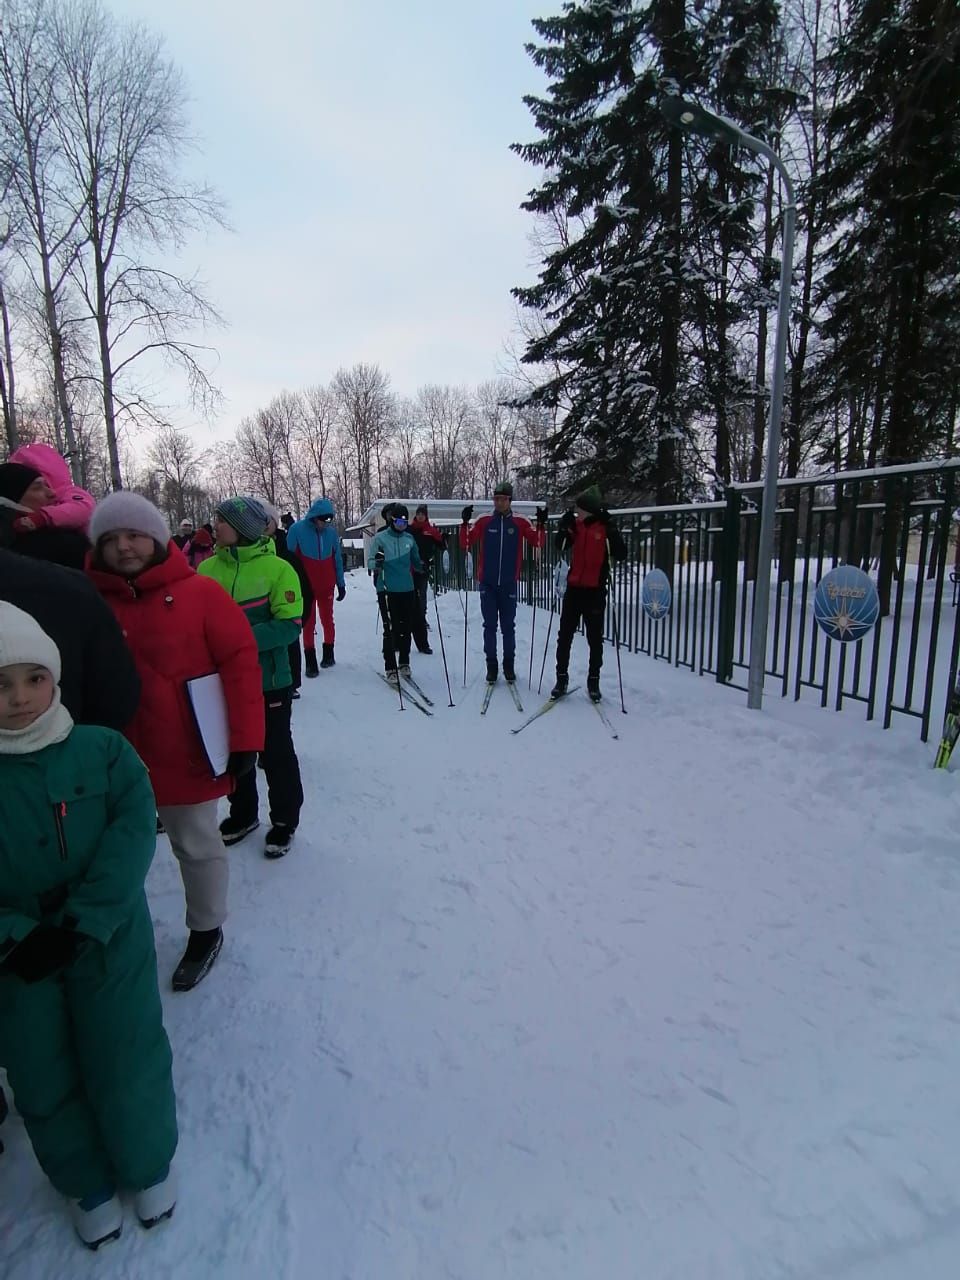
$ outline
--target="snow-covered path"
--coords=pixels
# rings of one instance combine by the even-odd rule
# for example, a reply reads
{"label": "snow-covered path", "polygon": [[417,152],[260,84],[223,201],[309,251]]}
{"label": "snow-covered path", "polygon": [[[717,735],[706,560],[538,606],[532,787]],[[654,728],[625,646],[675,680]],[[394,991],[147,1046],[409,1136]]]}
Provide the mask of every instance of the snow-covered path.
{"label": "snow-covered path", "polygon": [[[173,1222],[149,1236],[130,1223],[121,1242],[93,1258],[81,1251],[35,1165],[16,1116],[3,1128],[8,1151],[0,1160],[0,1271],[6,1280],[70,1277],[262,1280],[859,1280],[948,1280],[960,1251],[960,994],[958,777],[931,770],[932,750],[859,720],[771,699],[762,716],[747,712],[741,695],[640,657],[623,657],[629,717],[619,715],[613,653],[603,674],[608,707],[622,736],[614,743],[580,693],[516,738],[507,731],[520,719],[502,687],[480,719],[479,618],[471,601],[471,687],[462,689],[462,615],[456,594],[442,600],[457,708],[448,710],[439,656],[414,658],[415,673],[437,702],[434,719],[404,711],[373,673],[379,661],[373,591],[359,572],[338,612],[338,667],[307,683],[294,717],[308,798],[294,852],[276,865],[263,859],[258,835],[233,850],[232,914],[222,960],[196,993],[164,997],[174,1050],[181,1122],[181,1201]],[[163,839],[149,882],[164,986],[183,945],[182,888]],[[520,612],[520,666],[525,673],[530,614]],[[586,649],[576,641],[575,674],[582,675]]]}

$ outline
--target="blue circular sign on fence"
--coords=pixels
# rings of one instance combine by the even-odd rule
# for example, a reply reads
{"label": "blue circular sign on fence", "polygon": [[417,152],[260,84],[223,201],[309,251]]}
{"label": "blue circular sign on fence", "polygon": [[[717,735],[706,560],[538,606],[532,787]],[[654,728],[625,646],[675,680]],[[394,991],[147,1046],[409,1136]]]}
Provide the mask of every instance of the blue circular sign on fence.
{"label": "blue circular sign on fence", "polygon": [[642,586],[641,599],[643,610],[654,621],[662,619],[670,611],[672,600],[671,586],[666,574],[660,568],[654,568],[645,575]]}
{"label": "blue circular sign on fence", "polygon": [[845,643],[857,641],[871,630],[879,616],[879,600],[876,585],[864,571],[852,565],[842,565],[828,572],[818,584],[814,598],[814,615],[816,622],[830,639]]}

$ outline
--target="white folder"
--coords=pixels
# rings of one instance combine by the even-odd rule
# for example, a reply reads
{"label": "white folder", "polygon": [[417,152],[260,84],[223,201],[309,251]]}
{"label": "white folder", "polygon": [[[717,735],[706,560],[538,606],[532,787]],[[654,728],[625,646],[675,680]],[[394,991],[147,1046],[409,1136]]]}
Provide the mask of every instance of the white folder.
{"label": "white folder", "polygon": [[225,774],[230,753],[229,740],[229,724],[226,698],[219,673],[212,673],[186,681],[186,689],[196,726],[213,776],[220,777]]}

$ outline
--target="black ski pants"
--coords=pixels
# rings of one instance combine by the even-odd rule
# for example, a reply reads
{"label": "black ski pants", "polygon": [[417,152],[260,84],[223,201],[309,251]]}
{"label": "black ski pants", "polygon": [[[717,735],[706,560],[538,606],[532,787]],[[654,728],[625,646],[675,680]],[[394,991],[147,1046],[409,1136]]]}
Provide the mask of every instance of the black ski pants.
{"label": "black ski pants", "polygon": [[556,653],[556,668],[558,675],[567,673],[573,637],[582,620],[585,630],[589,648],[589,676],[598,678],[603,662],[604,632],[604,620],[606,600],[606,591],[604,587],[580,587],[568,585],[562,601]]}
{"label": "black ski pants", "polygon": [[[259,758],[267,781],[270,823],[297,828],[304,798],[299,765],[291,730],[292,687],[264,695],[266,728],[264,748]],[[258,821],[257,769],[249,771],[240,778],[229,802],[231,817],[245,824]]]}
{"label": "black ski pants", "polygon": [[429,648],[429,641],[427,629],[427,617],[429,582],[429,574],[422,574],[414,573],[413,577],[417,603],[415,623],[412,634],[418,650],[422,652]]}
{"label": "black ski pants", "polygon": [[418,606],[415,590],[403,592],[378,592],[378,600],[383,626],[383,652],[385,671],[396,670],[398,658],[400,665],[409,665],[411,638],[417,624]]}

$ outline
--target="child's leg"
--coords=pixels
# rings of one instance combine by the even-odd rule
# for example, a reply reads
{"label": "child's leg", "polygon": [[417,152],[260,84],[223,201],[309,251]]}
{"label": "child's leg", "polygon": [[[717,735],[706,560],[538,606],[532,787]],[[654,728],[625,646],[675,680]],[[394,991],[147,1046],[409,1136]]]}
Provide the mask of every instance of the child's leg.
{"label": "child's leg", "polygon": [[322,630],[324,644],[331,645],[335,643],[334,603],[334,590],[331,588],[317,595],[317,604]]}
{"label": "child's leg", "polygon": [[99,1130],[120,1187],[132,1190],[144,1189],[165,1177],[177,1146],[176,1110],[171,1070],[171,1052],[162,1020],[152,925],[145,896],[141,895],[128,920],[118,929],[108,945],[89,943],[67,974],[66,987],[73,1022],[76,1047],[85,1089],[97,1118]]}
{"label": "child's leg", "polygon": [[72,1038],[69,1013],[63,984],[56,976],[31,985],[9,976],[0,980],[0,1042],[16,1106],[22,1117],[38,1161],[50,1181],[61,1194],[77,1200],[114,1187],[114,1175],[98,1129],[96,1117],[83,1088],[78,1060]]}
{"label": "child's leg", "polygon": [[168,835],[172,849],[179,862],[186,898],[186,925],[190,930],[207,931],[218,928],[226,920],[229,871],[227,852],[220,835],[217,818],[218,802],[214,800],[194,805],[160,806],[157,813]]}
{"label": "child's leg", "polygon": [[291,730],[292,689],[285,689],[266,695],[265,742],[262,756],[267,784],[270,818],[271,824],[297,828],[304,797],[299,766]]}

